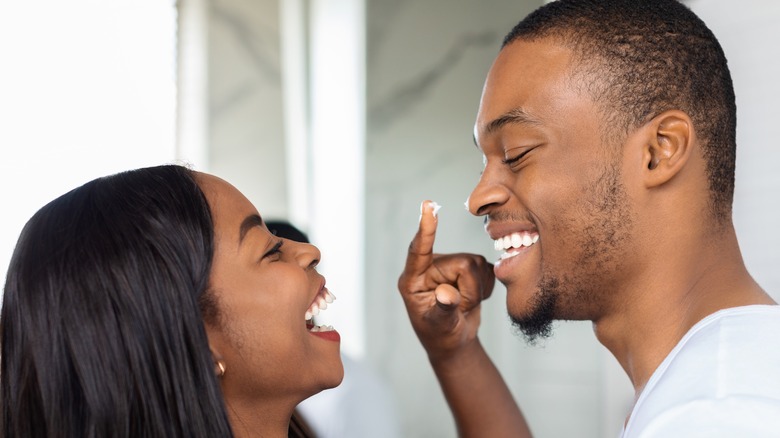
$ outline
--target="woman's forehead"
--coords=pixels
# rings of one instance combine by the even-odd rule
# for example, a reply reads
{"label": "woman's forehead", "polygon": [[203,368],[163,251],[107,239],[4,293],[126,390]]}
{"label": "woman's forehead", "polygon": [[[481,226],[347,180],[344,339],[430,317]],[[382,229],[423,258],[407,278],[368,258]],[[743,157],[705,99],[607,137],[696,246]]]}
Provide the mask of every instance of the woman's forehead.
{"label": "woman's forehead", "polygon": [[235,234],[239,232],[240,225],[245,218],[250,215],[260,215],[252,204],[238,189],[226,181],[213,175],[197,172],[196,179],[208,202],[214,222],[216,231],[230,232],[234,227]]}

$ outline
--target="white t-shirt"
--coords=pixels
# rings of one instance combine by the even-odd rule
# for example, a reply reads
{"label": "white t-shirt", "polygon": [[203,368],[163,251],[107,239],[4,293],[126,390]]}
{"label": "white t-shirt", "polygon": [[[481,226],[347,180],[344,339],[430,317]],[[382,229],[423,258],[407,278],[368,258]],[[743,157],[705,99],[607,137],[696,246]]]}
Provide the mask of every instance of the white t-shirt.
{"label": "white t-shirt", "polygon": [[622,438],[727,437],[780,437],[780,306],[754,305],[721,310],[707,317],[693,326],[654,372],[636,403],[629,420],[622,434]]}

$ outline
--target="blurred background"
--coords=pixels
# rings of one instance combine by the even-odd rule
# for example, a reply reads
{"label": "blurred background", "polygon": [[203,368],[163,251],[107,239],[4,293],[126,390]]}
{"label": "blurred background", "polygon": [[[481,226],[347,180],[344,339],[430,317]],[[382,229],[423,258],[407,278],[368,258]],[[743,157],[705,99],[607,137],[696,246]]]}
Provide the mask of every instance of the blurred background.
{"label": "blurred background", "polygon": [[[372,403],[372,394],[382,398],[386,420],[374,436],[455,437],[454,425],[424,353],[412,331],[396,287],[408,243],[416,228],[420,201],[431,198],[442,204],[437,252],[466,251],[496,257],[479,219],[468,215],[463,205],[481,170],[481,156],[472,144],[472,129],[483,81],[505,33],[542,0],[87,0],[19,2],[0,0],[0,279],[4,277],[15,242],[25,221],[47,201],[93,178],[131,168],[181,161],[234,183],[268,219],[286,219],[304,230],[325,255],[321,268],[338,300],[322,317],[341,332],[344,353],[372,383],[353,382],[340,397]],[[780,149],[776,136],[780,96],[780,2],[769,0],[692,0],[685,2],[707,22],[723,44],[735,82],[739,120],[735,224],[748,267],[762,286],[780,300]],[[613,357],[596,341],[589,323],[559,323],[554,338],[530,348],[511,332],[500,283],[492,299],[484,305],[481,337],[539,437],[616,437],[633,398],[630,383]],[[331,406],[332,421],[348,422],[357,415],[325,395],[321,406]]]}

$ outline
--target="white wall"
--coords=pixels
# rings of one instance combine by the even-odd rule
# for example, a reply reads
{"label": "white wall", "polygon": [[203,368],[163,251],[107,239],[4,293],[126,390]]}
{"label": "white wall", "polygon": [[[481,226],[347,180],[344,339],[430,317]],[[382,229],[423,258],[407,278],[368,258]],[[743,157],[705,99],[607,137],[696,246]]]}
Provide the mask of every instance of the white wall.
{"label": "white wall", "polygon": [[686,3],[704,20],[720,40],[728,60],[735,87],[738,117],[736,188],[734,207],[734,221],[745,261],[752,275],[776,300],[780,301],[780,213],[780,172],[776,169],[780,159],[780,142],[777,135],[777,128],[780,115],[780,54],[780,2],[773,0],[749,0],[736,3],[725,0],[691,0]]}
{"label": "white wall", "polygon": [[44,0],[33,2],[0,2],[0,196],[0,278],[4,285],[5,273],[19,232],[35,211],[54,198],[93,178],[131,168],[165,163],[174,160],[175,80],[175,9],[172,1],[146,0],[113,0],[109,2]]}

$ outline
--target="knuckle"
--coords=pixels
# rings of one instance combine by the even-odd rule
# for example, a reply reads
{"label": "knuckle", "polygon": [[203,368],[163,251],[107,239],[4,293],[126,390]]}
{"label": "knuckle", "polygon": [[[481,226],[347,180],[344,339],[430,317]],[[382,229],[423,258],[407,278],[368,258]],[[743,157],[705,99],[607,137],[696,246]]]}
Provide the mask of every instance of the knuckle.
{"label": "knuckle", "polygon": [[409,283],[410,283],[407,275],[404,272],[399,278],[397,284],[399,290],[403,291],[407,289],[408,289]]}

